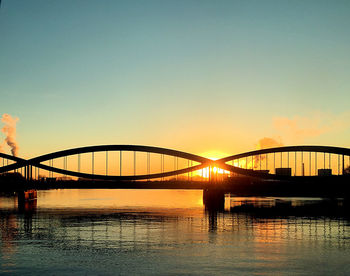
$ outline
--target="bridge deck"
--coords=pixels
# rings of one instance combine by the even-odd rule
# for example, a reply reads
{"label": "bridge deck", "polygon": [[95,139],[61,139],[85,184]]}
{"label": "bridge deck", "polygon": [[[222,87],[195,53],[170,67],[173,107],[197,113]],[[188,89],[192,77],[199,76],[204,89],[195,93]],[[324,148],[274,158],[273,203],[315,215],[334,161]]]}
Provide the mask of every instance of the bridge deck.
{"label": "bridge deck", "polygon": [[263,180],[255,178],[245,177],[237,177],[228,181],[220,182],[182,181],[121,181],[117,182],[111,181],[56,181],[50,182],[34,181],[24,182],[0,183],[0,191],[9,190],[15,191],[29,189],[45,190],[50,189],[167,189],[190,190],[218,190],[224,193],[230,193],[239,196],[290,196],[323,197],[350,197],[350,177],[340,177],[336,179],[333,177],[327,177],[310,179],[306,178],[302,181],[279,181]]}

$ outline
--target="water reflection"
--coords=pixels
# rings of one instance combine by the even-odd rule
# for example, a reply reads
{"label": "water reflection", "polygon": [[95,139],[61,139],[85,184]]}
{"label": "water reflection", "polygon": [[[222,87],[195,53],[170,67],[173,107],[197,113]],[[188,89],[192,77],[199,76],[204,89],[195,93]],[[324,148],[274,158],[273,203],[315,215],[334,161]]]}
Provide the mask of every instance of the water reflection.
{"label": "water reflection", "polygon": [[350,218],[350,204],[349,200],[339,199],[304,198],[257,198],[251,197],[247,198],[243,197],[234,197],[226,194],[225,205],[225,210],[230,212],[247,213],[257,216],[273,217],[280,216],[287,217],[291,216],[304,217],[337,217]]}
{"label": "water reflection", "polygon": [[167,208],[171,209],[182,208],[195,208],[203,206],[202,191],[174,190],[119,190],[97,189],[73,189],[71,190],[61,190],[39,191],[38,194],[38,208],[43,209],[53,208],[56,209],[77,209],[92,208],[116,209],[132,207],[133,209],[137,208],[146,210],[150,208]]}
{"label": "water reflection", "polygon": [[1,256],[3,265],[2,266],[2,270],[5,272],[10,271],[15,265],[13,255],[17,252],[17,247],[14,242],[18,234],[18,227],[16,217],[12,214],[8,214],[4,216],[2,214],[0,218],[1,238]]}
{"label": "water reflection", "polygon": [[[230,274],[234,271],[249,274],[259,271],[259,274],[269,274],[289,270],[296,272],[299,270],[308,271],[307,262],[331,262],[328,267],[338,272],[346,271],[350,248],[349,242],[350,232],[349,218],[344,210],[345,202],[314,199],[242,198],[226,197],[224,211],[206,209],[200,204],[201,192],[177,192],[171,191],[150,193],[143,197],[132,191],[124,191],[120,195],[116,190],[97,195],[95,191],[85,191],[79,195],[74,191],[40,191],[37,203],[32,202],[33,206],[19,206],[15,197],[0,197],[1,259],[1,273],[24,273],[37,266],[42,273],[54,270],[58,274],[68,274],[75,271],[81,274],[115,274],[138,273],[151,274],[156,269],[161,274],[188,274],[195,271],[205,272],[200,274]],[[56,209],[52,202],[53,197],[60,204]],[[166,204],[165,196],[172,196],[171,201]],[[59,267],[57,261],[67,264],[63,267]],[[126,197],[127,192],[131,192],[129,201]],[[327,252],[332,252],[332,257],[327,256]],[[319,271],[314,267],[311,272]],[[119,199],[114,202],[111,198]],[[159,199],[158,203],[153,201]]]}

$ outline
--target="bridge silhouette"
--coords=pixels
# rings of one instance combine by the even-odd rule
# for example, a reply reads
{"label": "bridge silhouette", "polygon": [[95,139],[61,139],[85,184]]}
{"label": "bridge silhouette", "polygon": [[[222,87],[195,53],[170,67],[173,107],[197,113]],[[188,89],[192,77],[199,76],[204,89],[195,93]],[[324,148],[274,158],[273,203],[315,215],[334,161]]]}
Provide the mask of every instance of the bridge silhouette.
{"label": "bridge silhouette", "polygon": [[[0,174],[9,176],[9,172],[16,173],[22,176],[27,187],[104,188],[127,188],[202,189],[206,190],[221,187],[226,190],[246,190],[248,186],[252,194],[252,183],[264,183],[264,187],[269,186],[271,191],[284,185],[283,190],[287,187],[286,183],[293,183],[294,190],[301,189],[305,191],[304,183],[309,183],[309,190],[315,191],[320,190],[320,183],[325,183],[321,194],[327,193],[327,188],[339,182],[341,186],[336,194],[343,193],[344,184],[348,192],[350,157],[350,149],[330,146],[291,146],[262,149],[233,155],[216,160],[212,160],[201,156],[171,149],[157,147],[136,145],[99,145],[71,149],[54,152],[29,159],[25,159],[0,153]],[[262,185],[255,185],[253,191],[261,190]],[[46,177],[40,176],[40,171],[46,171]],[[89,171],[82,169],[89,162]],[[54,178],[54,174],[62,175]],[[97,154],[101,158],[97,161]],[[153,167],[158,167],[156,172]]]}
{"label": "bridge silhouette", "polygon": [[[134,145],[101,145],[99,146],[92,146],[70,149],[56,152],[29,159],[28,160],[3,153],[0,153],[0,173],[13,171],[15,172],[24,167],[26,179],[33,179],[33,168],[43,169],[47,171],[80,178],[99,180],[146,180],[179,175],[200,170],[206,168],[219,168],[236,174],[267,179],[283,179],[294,178],[300,176],[304,177],[321,176],[336,176],[331,172],[335,169],[337,176],[346,174],[345,168],[350,166],[350,149],[337,147],[323,146],[290,146],[264,149],[247,152],[230,156],[217,160],[213,160],[193,154],[175,150],[157,147]],[[108,175],[108,153],[118,151],[120,155],[120,175]],[[67,168],[59,168],[53,166],[53,160],[64,157],[65,161],[68,156],[77,156],[77,171],[68,170]],[[133,175],[122,175],[122,156],[123,152],[134,152],[133,166],[134,165]],[[98,152],[105,152],[106,160],[105,167],[107,173],[103,175],[94,173],[94,154]],[[147,154],[147,174],[136,175],[137,152],[143,152]],[[85,153],[91,153],[92,164],[90,173],[80,172],[80,155]],[[160,155],[162,164],[160,173],[150,173],[150,153]],[[174,170],[170,171],[164,172],[164,156],[166,155],[174,158]],[[190,162],[200,163],[191,167],[189,162],[187,168],[178,169],[176,163],[178,158],[186,159]],[[270,154],[272,156],[273,168],[276,173],[271,173],[268,166]],[[298,175],[298,165],[303,168]],[[304,169],[307,164],[308,173],[306,174]],[[48,160],[51,165],[43,164]],[[323,162],[319,162],[320,154]],[[287,155],[283,161],[283,154]],[[276,154],[280,154],[280,156],[276,158]],[[277,164],[277,158],[280,164]],[[334,160],[336,164],[334,167]]]}

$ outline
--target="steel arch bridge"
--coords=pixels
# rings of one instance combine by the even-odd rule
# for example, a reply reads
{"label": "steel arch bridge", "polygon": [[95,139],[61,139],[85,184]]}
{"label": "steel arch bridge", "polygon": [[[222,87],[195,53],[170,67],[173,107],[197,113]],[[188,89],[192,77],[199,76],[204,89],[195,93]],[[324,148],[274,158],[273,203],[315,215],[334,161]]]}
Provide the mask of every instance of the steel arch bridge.
{"label": "steel arch bridge", "polygon": [[[100,145],[76,148],[50,153],[29,159],[25,159],[0,153],[0,173],[12,172],[21,172],[27,180],[39,179],[39,170],[45,170],[53,177],[53,173],[78,178],[98,180],[127,181],[137,181],[175,177],[186,174],[192,178],[192,173],[198,171],[202,172],[200,179],[208,181],[217,180],[218,170],[226,177],[232,177],[237,175],[269,179],[303,179],[313,177],[337,177],[347,175],[350,164],[350,149],[330,146],[291,146],[262,149],[229,156],[215,161],[198,155],[170,149],[150,146],[132,145]],[[95,154],[104,153],[105,174],[98,173],[95,169]],[[131,173],[123,174],[124,161],[123,157],[126,152],[131,153]],[[81,155],[90,155],[91,168],[90,172],[81,171],[82,161]],[[119,173],[112,173],[110,157],[115,151],[118,155],[118,164]],[[151,172],[151,155],[157,155],[160,159],[160,168],[158,172]],[[137,166],[141,164],[147,168],[146,172],[137,173]],[[59,158],[63,158],[63,168],[54,165]],[[75,170],[68,167],[68,157],[75,165]],[[187,161],[187,165],[179,167],[178,163],[179,159]],[[165,166],[165,157],[170,158],[171,165]],[[137,158],[141,154],[146,155],[140,163]]]}

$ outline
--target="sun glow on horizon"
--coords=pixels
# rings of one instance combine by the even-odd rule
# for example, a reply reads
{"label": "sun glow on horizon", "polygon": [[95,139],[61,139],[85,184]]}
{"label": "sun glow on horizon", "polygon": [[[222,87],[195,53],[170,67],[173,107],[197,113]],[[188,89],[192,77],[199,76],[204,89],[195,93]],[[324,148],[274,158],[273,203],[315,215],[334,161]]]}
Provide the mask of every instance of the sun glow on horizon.
{"label": "sun glow on horizon", "polygon": [[212,160],[215,161],[217,160],[228,156],[228,154],[223,152],[217,151],[207,151],[209,152],[205,152],[199,155]]}
{"label": "sun glow on horizon", "polygon": [[[209,175],[213,176],[222,175],[220,176],[226,175],[230,175],[230,172],[215,166],[211,166],[213,167],[208,167],[202,170],[204,171],[199,173],[203,178],[209,178]],[[214,150],[206,152],[205,152],[199,155],[201,156],[212,160],[215,161],[228,156],[230,155],[226,153],[219,151]]]}

